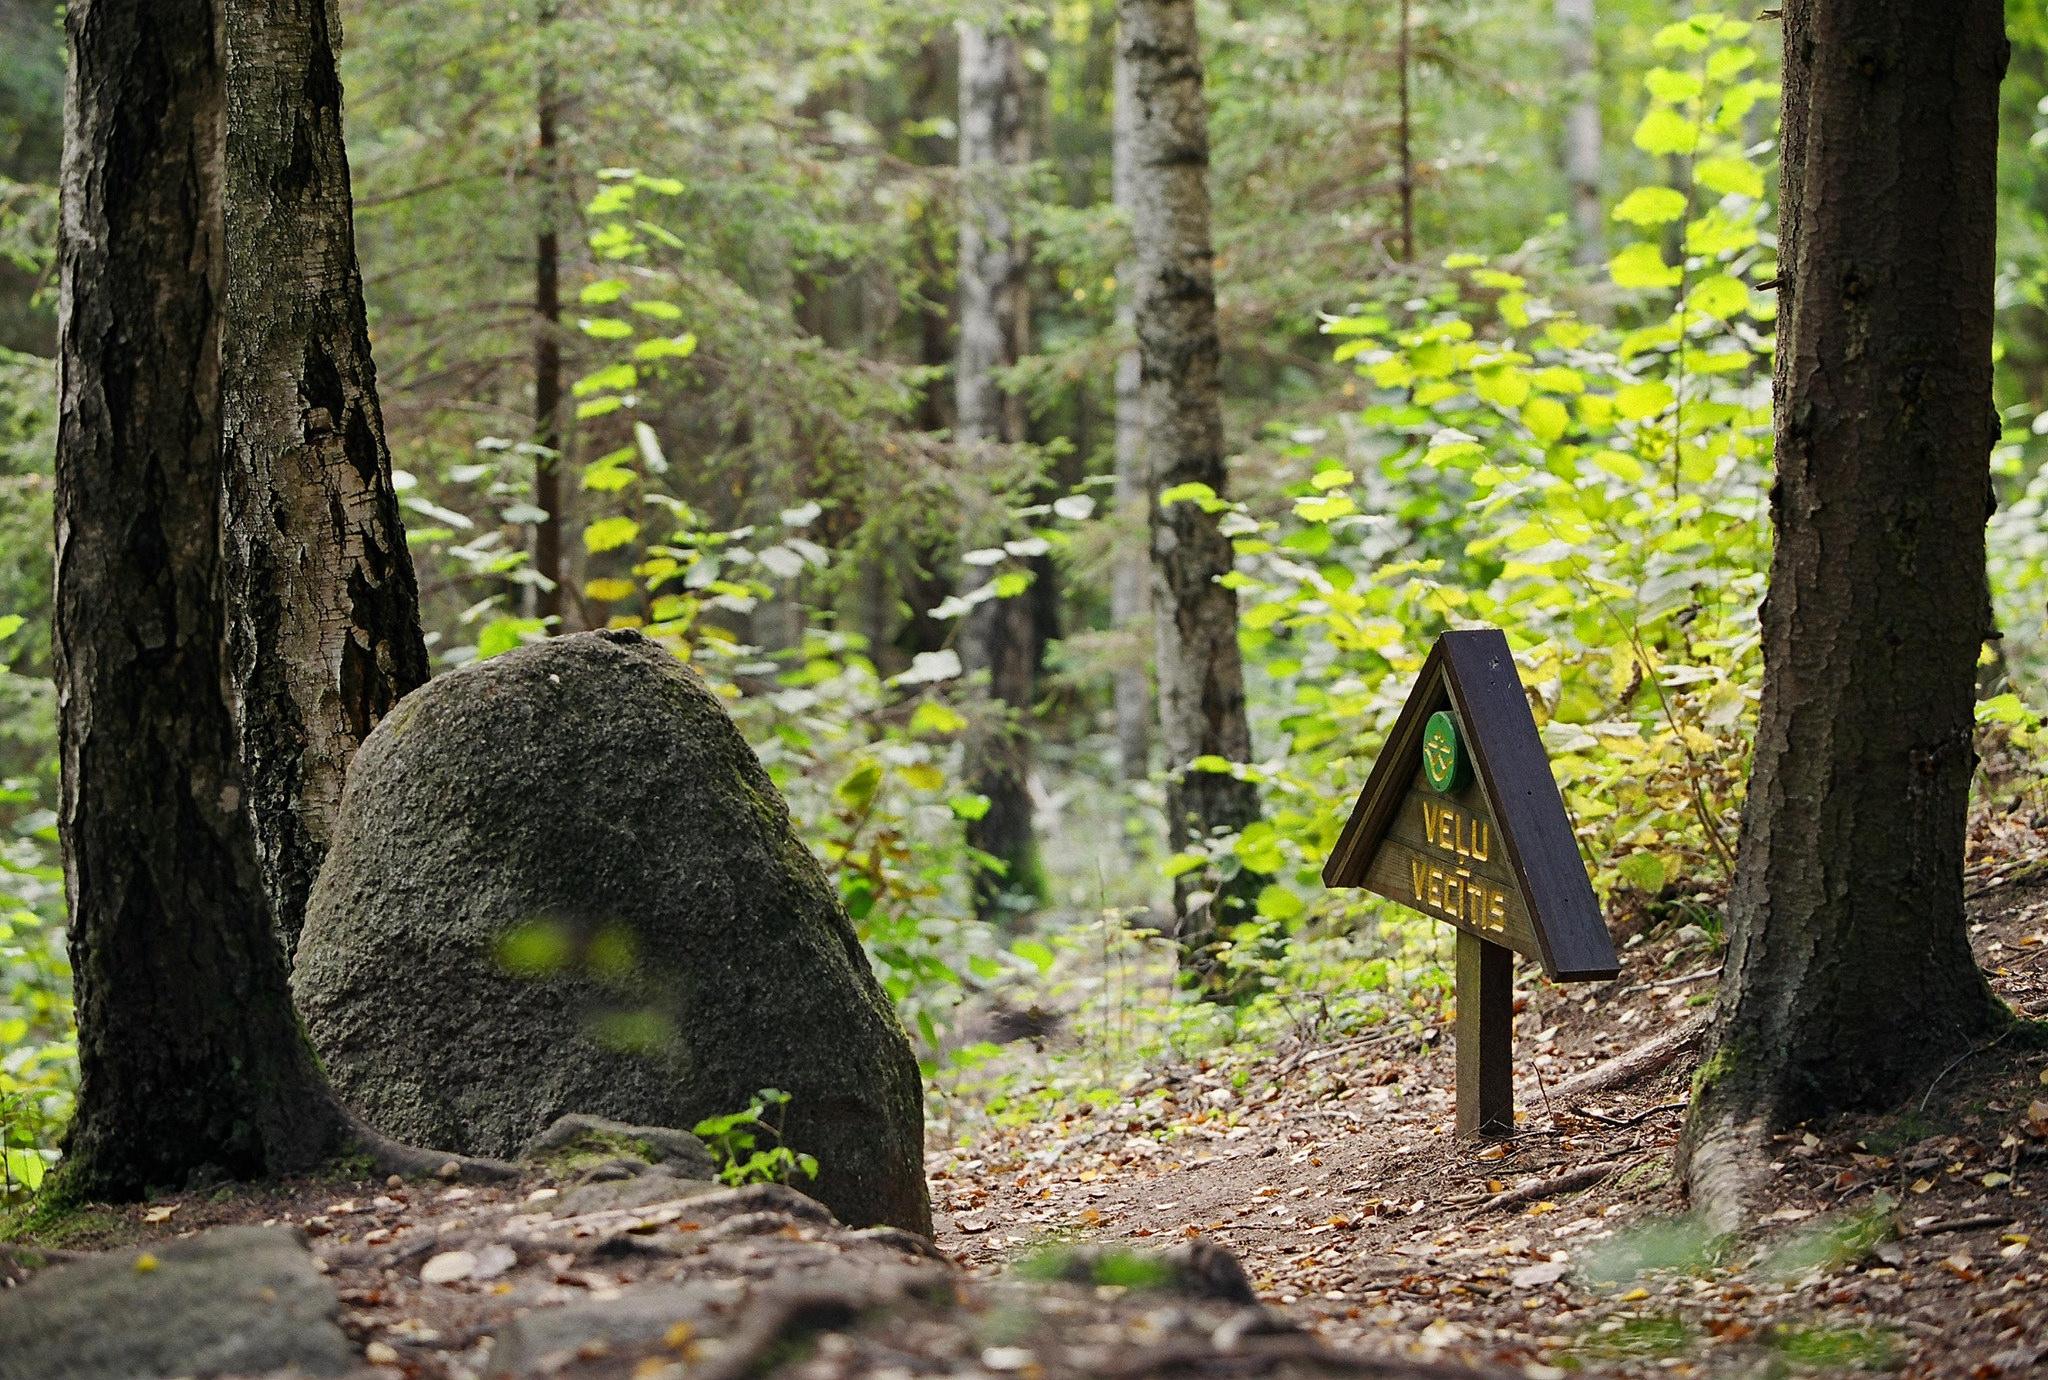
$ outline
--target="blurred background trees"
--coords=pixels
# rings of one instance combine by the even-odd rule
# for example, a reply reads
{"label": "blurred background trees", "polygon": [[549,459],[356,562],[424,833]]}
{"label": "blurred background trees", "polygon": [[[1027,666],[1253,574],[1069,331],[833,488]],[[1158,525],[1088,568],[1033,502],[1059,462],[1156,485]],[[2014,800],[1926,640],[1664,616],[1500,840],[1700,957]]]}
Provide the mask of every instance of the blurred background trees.
{"label": "blurred background trees", "polygon": [[[1431,637],[1461,620],[1500,623],[1517,649],[1588,859],[1610,908],[1718,928],[1757,704],[1757,606],[1767,565],[1779,31],[1750,12],[1652,0],[1206,0],[1194,6],[1207,127],[1223,483],[1191,476],[1160,497],[1229,543],[1248,750],[1190,752],[1157,678],[1148,504],[1138,298],[1151,243],[1133,167],[1113,0],[837,0],[659,5],[642,0],[342,0],[342,68],[358,250],[388,444],[435,670],[562,630],[630,623],[671,641],[724,692],[829,868],[928,1058],[958,1055],[957,1010],[1011,988],[1052,993],[1143,1041],[1244,1038],[1305,1008],[1340,1024],[1430,1007],[1440,990],[1439,936],[1364,897],[1324,894],[1313,876]],[[0,1097],[13,1150],[32,1157],[65,1112],[72,1060],[56,872],[49,644],[55,201],[63,41],[42,0],[0,4],[0,655]],[[2010,0],[2013,63],[2002,92],[1994,605],[2003,636],[1981,673],[1983,733],[2025,745],[2048,701],[2048,18]],[[1174,895],[1185,912],[1237,897],[1214,937],[1235,1003],[1194,1003],[1173,982]],[[1193,775],[1261,808],[1170,835],[1164,811]],[[1979,773],[1980,798],[2038,801],[2039,781]]]}

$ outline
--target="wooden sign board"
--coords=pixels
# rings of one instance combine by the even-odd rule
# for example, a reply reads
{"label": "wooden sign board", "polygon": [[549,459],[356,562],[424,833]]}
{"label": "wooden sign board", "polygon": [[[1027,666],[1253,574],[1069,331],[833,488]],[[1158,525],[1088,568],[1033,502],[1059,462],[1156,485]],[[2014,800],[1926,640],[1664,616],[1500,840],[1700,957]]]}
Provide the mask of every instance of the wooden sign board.
{"label": "wooden sign board", "polygon": [[1325,884],[1334,887],[1362,887],[1459,930],[1457,973],[1460,1133],[1506,1133],[1512,1129],[1511,1058],[1512,954],[1533,958],[1554,982],[1599,981],[1618,975],[1617,960],[1504,635],[1497,628],[1449,631],[1437,639],[1323,871]]}

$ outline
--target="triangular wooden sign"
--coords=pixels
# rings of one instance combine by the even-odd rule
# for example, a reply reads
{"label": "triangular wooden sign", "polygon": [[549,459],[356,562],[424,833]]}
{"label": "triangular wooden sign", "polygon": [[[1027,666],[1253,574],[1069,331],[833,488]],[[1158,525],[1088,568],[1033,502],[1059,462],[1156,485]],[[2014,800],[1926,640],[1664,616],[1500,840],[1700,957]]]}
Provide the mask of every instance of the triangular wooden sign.
{"label": "triangular wooden sign", "polygon": [[1615,978],[1620,968],[1504,634],[1496,628],[1448,631],[1437,639],[1323,871],[1325,884],[1334,887],[1362,887],[1483,940],[1535,959],[1553,982],[1595,981]]}

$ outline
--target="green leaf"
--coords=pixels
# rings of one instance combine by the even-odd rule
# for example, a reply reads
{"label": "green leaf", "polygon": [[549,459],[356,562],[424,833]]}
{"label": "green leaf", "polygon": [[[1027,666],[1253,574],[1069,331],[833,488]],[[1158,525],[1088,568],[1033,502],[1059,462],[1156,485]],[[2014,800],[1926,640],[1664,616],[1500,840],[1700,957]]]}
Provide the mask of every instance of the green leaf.
{"label": "green leaf", "polygon": [[629,543],[637,537],[641,529],[637,521],[627,516],[614,516],[592,522],[584,528],[582,538],[586,551],[594,554],[616,549]]}
{"label": "green leaf", "polygon": [[25,617],[18,614],[10,614],[0,617],[0,642],[12,637],[27,623]]}
{"label": "green leaf", "polygon": [[1653,895],[1660,892],[1666,883],[1667,870],[1662,860],[1656,854],[1645,852],[1636,852],[1625,858],[1617,868],[1623,879],[1640,891]]}
{"label": "green leaf", "polygon": [[690,332],[671,338],[654,338],[638,343],[633,350],[633,357],[638,360],[684,359],[694,354],[698,343],[697,337]]}
{"label": "green leaf", "polygon": [[1523,408],[1521,414],[1523,422],[1537,438],[1547,445],[1555,443],[1564,435],[1569,423],[1569,413],[1565,406],[1553,398],[1540,396],[1530,400]]}
{"label": "green leaf", "polygon": [[1749,289],[1740,279],[1724,274],[1707,277],[1691,288],[1687,296],[1689,306],[1717,319],[1726,320],[1745,311],[1749,304]]}
{"label": "green leaf", "polygon": [[1029,963],[1041,973],[1049,972],[1054,964],[1056,956],[1051,948],[1041,941],[1030,938],[1023,938],[1014,942],[1011,947],[1011,952]]}
{"label": "green leaf", "polygon": [[1639,226],[1651,226],[1673,222],[1684,216],[1687,208],[1686,197],[1676,189],[1662,186],[1646,186],[1633,190],[1615,206],[1611,214],[1611,219]]}
{"label": "green leaf", "polygon": [[1670,385],[1661,380],[1652,379],[1630,384],[1616,390],[1614,396],[1615,407],[1622,417],[1629,420],[1640,420],[1659,415],[1675,402],[1675,393]]}
{"label": "green leaf", "polygon": [[1628,245],[1611,258],[1609,266],[1610,276],[1617,286],[1629,289],[1659,289],[1675,287],[1681,280],[1680,270],[1665,263],[1657,245],[1647,242],[1638,242]]}
{"label": "green leaf", "polygon": [[920,702],[910,721],[909,728],[913,734],[949,735],[960,731],[968,726],[968,719],[946,704],[933,700],[925,700]]}
{"label": "green leaf", "polygon": [[1258,914],[1268,919],[1283,923],[1299,916],[1306,910],[1303,900],[1291,890],[1277,883],[1268,885],[1261,890],[1257,899]]}
{"label": "green leaf", "polygon": [[1190,482],[1169,487],[1160,493],[1157,503],[1163,508],[1177,503],[1191,501],[1204,504],[1217,498],[1214,488],[1204,483]]}
{"label": "green leaf", "polygon": [[1722,195],[1734,194],[1759,199],[1764,195],[1764,178],[1762,170],[1745,159],[1725,156],[1703,158],[1694,166],[1693,177],[1699,185]]}
{"label": "green leaf", "polygon": [[537,618],[507,618],[494,619],[481,630],[477,644],[478,659],[487,659],[518,647],[529,637],[543,634],[546,628],[545,621]]}
{"label": "green leaf", "polygon": [[976,794],[961,794],[949,798],[948,805],[951,812],[956,818],[970,822],[979,820],[985,817],[991,808],[991,801],[986,795]]}
{"label": "green leaf", "polygon": [[883,772],[880,764],[870,759],[862,759],[834,789],[835,797],[850,809],[857,812],[866,809],[871,803],[882,780]]}
{"label": "green leaf", "polygon": [[605,317],[579,318],[578,326],[585,334],[597,339],[621,339],[629,337],[634,333],[630,323],[615,318]]}
{"label": "green leaf", "polygon": [[584,305],[605,305],[617,301],[623,296],[626,286],[624,280],[609,279],[592,282],[584,286],[579,294],[579,302]]}
{"label": "green leaf", "polygon": [[1654,107],[1645,115],[1634,133],[1633,141],[1638,148],[1654,155],[1688,154],[1697,150],[1700,134],[1697,125],[1674,111],[1663,107]]}
{"label": "green leaf", "polygon": [[1695,74],[1659,67],[1648,71],[1644,78],[1645,86],[1654,99],[1676,105],[1693,99],[1703,93],[1702,79]]}

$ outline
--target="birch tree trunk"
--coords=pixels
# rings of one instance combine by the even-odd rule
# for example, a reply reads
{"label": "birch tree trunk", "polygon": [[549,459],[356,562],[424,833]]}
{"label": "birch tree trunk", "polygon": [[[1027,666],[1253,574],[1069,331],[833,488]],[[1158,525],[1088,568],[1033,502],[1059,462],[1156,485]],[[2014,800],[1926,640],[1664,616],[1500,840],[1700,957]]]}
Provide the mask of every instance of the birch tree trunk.
{"label": "birch tree trunk", "polygon": [[[1227,773],[1189,770],[1202,755],[1243,763],[1251,757],[1234,591],[1218,581],[1233,568],[1233,550],[1215,515],[1193,500],[1160,504],[1159,494],[1196,483],[1222,496],[1226,483],[1209,193],[1207,118],[1194,0],[1118,0],[1119,58],[1128,68],[1131,99],[1129,189],[1133,238],[1130,291],[1140,361],[1138,398],[1143,427],[1141,461],[1154,493],[1150,531],[1160,730],[1169,777],[1167,800],[1169,840],[1177,851],[1218,831],[1238,830],[1259,816],[1255,788]],[[1175,887],[1184,963],[1212,992],[1220,987],[1216,936],[1244,913],[1249,896],[1248,875],[1204,898],[1184,879]]]}
{"label": "birch tree trunk", "polygon": [[1892,1106],[2010,1021],[1971,957],[1962,883],[1977,654],[1991,630],[1984,533],[1993,498],[1988,459],[1997,428],[1991,392],[1998,87],[2007,54],[2000,0],[1791,0],[1784,9],[1784,106],[1774,556],[1762,619],[1765,681],[1730,917],[1731,942],[1711,1046],[1686,1134],[1693,1189],[1724,1222],[1737,1214],[1763,1134],[1832,1110]]}
{"label": "birch tree trunk", "polygon": [[246,802],[279,937],[289,957],[356,746],[393,703],[429,676],[414,573],[393,488],[354,248],[350,192],[329,0],[222,0],[227,102],[224,211],[226,274],[222,332],[226,502],[224,540],[229,662],[240,729]]}
{"label": "birch tree trunk", "polygon": [[[60,425],[56,470],[55,654],[62,774],[60,815],[79,1032],[80,1088],[62,1170],[67,1191],[98,1198],[132,1198],[152,1186],[181,1185],[201,1166],[248,1178],[312,1164],[340,1145],[346,1128],[296,1023],[265,897],[265,877],[244,809],[245,787],[223,656],[223,385],[216,310],[224,291],[221,154],[226,98],[214,0],[73,0],[65,17],[72,58],[62,179]],[[349,411],[345,386],[324,375],[306,409],[330,407],[316,454],[350,465],[372,452],[347,448],[349,422],[374,429],[375,412]],[[287,203],[318,156],[302,143],[303,157],[278,170]],[[275,571],[301,591],[333,572]],[[372,669],[378,642],[348,654],[342,665]]]}
{"label": "birch tree trunk", "polygon": [[[1117,310],[1117,330],[1131,335],[1131,342],[1118,356],[1115,375],[1115,522],[1120,544],[1112,571],[1111,624],[1133,643],[1149,642],[1149,562],[1145,540],[1150,521],[1151,487],[1144,469],[1143,422],[1140,413],[1140,360],[1135,338],[1135,314],[1129,288],[1136,266],[1128,261],[1118,271],[1125,285]],[[1113,682],[1114,725],[1120,778],[1127,782],[1145,779],[1149,769],[1152,709],[1150,678],[1144,657],[1135,654],[1131,646],[1120,646]],[[1128,219],[1132,214],[1131,175],[1136,104],[1133,68],[1119,50],[1114,59],[1112,115],[1112,177],[1114,201]]]}
{"label": "birch tree trunk", "polygon": [[[1001,386],[997,372],[1023,358],[1029,332],[1027,258],[1011,207],[1017,179],[1030,160],[1029,82],[1019,38],[1002,23],[960,25],[959,116],[960,231],[959,236],[955,437],[965,465],[999,469],[1025,434],[1022,401]],[[976,872],[976,913],[989,921],[1006,916],[1005,896],[1040,892],[1029,785],[1031,755],[1027,721],[1034,700],[1039,649],[1029,597],[986,600],[968,615],[960,631],[959,654],[968,673],[985,673],[997,717],[977,726],[968,743],[970,782],[990,808],[967,828],[968,843],[998,861],[1002,869]],[[976,584],[990,573],[976,569],[968,577]]]}
{"label": "birch tree trunk", "polygon": [[1601,198],[1602,134],[1601,100],[1597,65],[1596,0],[1556,0],[1555,12],[1561,39],[1561,78],[1569,103],[1565,110],[1562,149],[1572,231],[1574,262],[1583,266],[1599,265],[1605,261],[1605,212]]}

